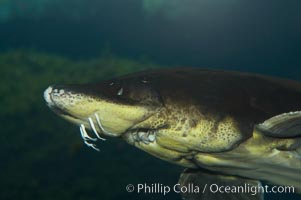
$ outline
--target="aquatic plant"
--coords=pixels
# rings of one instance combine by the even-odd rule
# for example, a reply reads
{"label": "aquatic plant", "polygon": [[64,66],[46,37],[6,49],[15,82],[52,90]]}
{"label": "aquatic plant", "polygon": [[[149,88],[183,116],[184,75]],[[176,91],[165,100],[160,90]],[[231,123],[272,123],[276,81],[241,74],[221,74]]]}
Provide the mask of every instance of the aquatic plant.
{"label": "aquatic plant", "polygon": [[[113,139],[100,145],[102,153],[97,153],[83,145],[77,128],[56,117],[46,106],[43,99],[43,91],[48,85],[56,83],[79,83],[97,81],[114,76],[148,68],[155,68],[160,66],[145,61],[139,62],[124,58],[119,58],[109,55],[89,60],[76,61],[59,56],[40,53],[34,51],[18,50],[0,54],[0,70],[1,74],[0,85],[0,110],[1,132],[0,136],[1,148],[0,199],[99,199],[100,195],[102,199],[125,199],[128,195],[124,189],[125,184],[149,181],[164,174],[156,173],[152,166],[158,163],[163,164],[158,169],[162,170],[166,167],[164,176],[172,176],[172,171],[168,169],[169,165],[147,155],[133,148],[121,141]],[[144,177],[146,169],[150,175]],[[178,176],[174,176],[171,180],[176,181]]]}

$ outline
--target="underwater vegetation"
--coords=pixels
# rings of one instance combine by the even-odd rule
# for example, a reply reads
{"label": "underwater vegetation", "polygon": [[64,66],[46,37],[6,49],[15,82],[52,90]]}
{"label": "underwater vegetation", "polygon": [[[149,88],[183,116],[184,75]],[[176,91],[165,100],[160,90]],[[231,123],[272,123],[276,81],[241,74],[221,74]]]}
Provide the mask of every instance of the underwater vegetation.
{"label": "underwater vegetation", "polygon": [[[42,94],[44,89],[49,85],[55,83],[77,83],[92,82],[135,71],[159,67],[158,65],[145,61],[135,61],[127,59],[118,58],[111,55],[102,56],[94,59],[82,61],[75,61],[63,57],[30,51],[18,50],[0,54],[1,75],[0,86],[0,110],[1,132],[0,136],[1,146],[0,155],[1,159],[0,168],[0,199],[128,199],[135,197],[125,191],[125,186],[130,183],[168,181],[164,184],[175,184],[182,169],[177,167],[170,168],[171,164],[157,160],[117,139],[111,139],[97,145],[102,149],[99,153],[87,147],[83,143],[77,128],[56,117],[45,105]],[[142,194],[138,197],[146,199]]]}

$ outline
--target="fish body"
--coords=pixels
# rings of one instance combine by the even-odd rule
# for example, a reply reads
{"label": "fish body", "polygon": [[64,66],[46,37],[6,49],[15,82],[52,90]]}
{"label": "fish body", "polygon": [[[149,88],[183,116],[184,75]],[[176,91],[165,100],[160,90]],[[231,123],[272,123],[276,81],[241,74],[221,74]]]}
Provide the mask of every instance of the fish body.
{"label": "fish body", "polygon": [[[264,180],[274,184],[285,185],[292,185],[301,191],[301,147],[301,86],[299,82],[259,75],[238,72],[183,68],[181,69],[172,69],[156,70],[136,73],[104,81],[96,84],[51,86],[44,93],[45,100],[52,110],[67,120],[80,126],[81,133],[85,143],[94,148],[93,139],[101,138],[107,136],[120,137],[130,144],[159,158],[188,168],[201,168],[217,173],[233,176],[243,177],[256,180]],[[88,135],[86,129],[93,131],[97,137],[93,138]]]}

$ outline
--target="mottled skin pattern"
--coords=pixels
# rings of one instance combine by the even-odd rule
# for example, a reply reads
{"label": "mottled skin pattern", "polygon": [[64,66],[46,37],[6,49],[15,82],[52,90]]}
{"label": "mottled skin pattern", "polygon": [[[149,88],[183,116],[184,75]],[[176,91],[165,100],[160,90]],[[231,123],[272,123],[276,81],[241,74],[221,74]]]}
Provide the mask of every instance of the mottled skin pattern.
{"label": "mottled skin pattern", "polygon": [[170,146],[169,148],[179,151],[184,151],[193,150],[203,152],[217,152],[229,150],[252,135],[254,125],[260,123],[269,118],[282,113],[299,110],[301,109],[301,85],[295,82],[278,79],[268,78],[263,76],[229,72],[200,70],[195,69],[191,70],[180,69],[178,70],[168,70],[157,72],[141,74],[136,74],[120,79],[144,78],[148,80],[148,84],[152,85],[160,94],[164,107],[156,114],[134,127],[148,127],[154,129],[163,127],[159,132],[159,136],[163,136],[175,141],[181,143],[182,147],[176,147]]}
{"label": "mottled skin pattern", "polygon": [[[301,189],[301,175],[300,147],[295,144],[300,144],[300,138],[275,138],[267,137],[254,129],[255,125],[277,115],[294,111],[301,111],[301,84],[297,82],[257,75],[235,72],[217,71],[185,68],[187,69],[171,69],[143,72],[129,75],[95,84],[68,87],[62,86],[57,89],[63,88],[86,98],[80,100],[75,109],[67,106],[60,109],[67,120],[71,121],[77,124],[84,124],[88,128],[87,118],[97,113],[101,119],[104,127],[124,139],[129,143],[157,157],[186,167],[195,168],[199,167],[222,173],[241,176],[256,179],[263,179],[278,184],[292,184]],[[141,130],[147,131],[152,130],[156,132],[156,140],[150,143],[144,143],[136,139],[134,135]],[[59,97],[55,101],[68,101]],[[119,94],[122,87],[122,95]]]}
{"label": "mottled skin pattern", "polygon": [[[262,179],[278,184],[294,185],[300,189],[300,175],[301,163],[299,153],[291,147],[300,142],[300,138],[284,139],[266,137],[254,130],[254,126],[273,116],[288,112],[301,110],[301,84],[297,82],[241,73],[195,70],[188,71],[184,70],[167,71],[156,74],[156,72],[148,74],[149,83],[153,85],[160,93],[164,106],[161,110],[135,127],[148,127],[152,129],[158,129],[157,138],[154,144],[146,145],[142,143],[134,143],[135,146],[165,160],[170,161],[188,167],[200,167],[226,174],[243,176],[254,179]],[[125,139],[133,144],[126,133]]]}

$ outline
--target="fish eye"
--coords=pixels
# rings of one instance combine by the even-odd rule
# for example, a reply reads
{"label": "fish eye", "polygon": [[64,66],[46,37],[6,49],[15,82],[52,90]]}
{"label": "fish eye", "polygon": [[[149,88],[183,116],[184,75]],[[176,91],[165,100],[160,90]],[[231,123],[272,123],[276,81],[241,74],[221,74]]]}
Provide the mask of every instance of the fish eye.
{"label": "fish eye", "polygon": [[118,96],[122,96],[124,92],[124,90],[122,84],[120,83],[121,82],[116,80],[112,80],[107,83],[109,87],[109,89],[112,94],[116,94]]}

